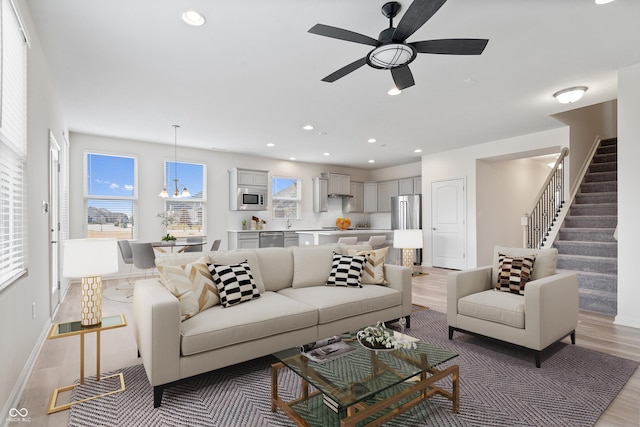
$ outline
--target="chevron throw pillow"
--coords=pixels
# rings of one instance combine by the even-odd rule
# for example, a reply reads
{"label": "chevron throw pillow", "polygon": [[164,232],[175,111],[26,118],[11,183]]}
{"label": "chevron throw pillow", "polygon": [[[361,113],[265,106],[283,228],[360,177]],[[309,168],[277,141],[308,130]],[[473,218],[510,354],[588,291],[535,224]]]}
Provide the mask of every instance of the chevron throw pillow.
{"label": "chevron throw pillow", "polygon": [[331,271],[326,285],[333,286],[361,287],[361,278],[363,269],[368,257],[367,255],[359,255],[353,256],[341,255],[334,252]]}
{"label": "chevron throw pillow", "polygon": [[521,257],[514,257],[499,253],[498,256],[498,281],[495,288],[501,291],[514,293],[524,295],[525,286],[531,279],[536,256],[535,254]]}
{"label": "chevron throw pillow", "polygon": [[242,263],[231,265],[225,265],[209,264],[209,269],[219,293],[221,305],[226,308],[261,296],[252,275],[250,267],[247,261],[240,262]]}
{"label": "chevron throw pillow", "polygon": [[362,275],[361,284],[385,284],[389,283],[385,280],[384,271],[384,261],[389,247],[379,249],[359,251],[355,249],[349,249],[347,254],[351,256],[358,255],[368,255]]}

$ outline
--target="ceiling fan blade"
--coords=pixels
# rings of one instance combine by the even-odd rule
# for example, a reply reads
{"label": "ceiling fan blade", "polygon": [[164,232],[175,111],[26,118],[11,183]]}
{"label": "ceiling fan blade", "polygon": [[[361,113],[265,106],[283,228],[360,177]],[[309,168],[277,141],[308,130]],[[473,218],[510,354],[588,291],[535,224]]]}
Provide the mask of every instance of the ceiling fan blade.
{"label": "ceiling fan blade", "polygon": [[433,40],[421,41],[410,43],[419,53],[442,54],[469,55],[480,55],[485,48],[489,40],[485,39],[440,39],[438,40]]}
{"label": "ceiling fan blade", "polygon": [[405,13],[398,24],[393,36],[393,41],[403,42],[427,22],[439,9],[447,0],[414,0]]}
{"label": "ceiling fan blade", "polygon": [[380,45],[379,41],[370,37],[347,30],[322,24],[317,24],[307,31],[310,33],[328,37],[352,42],[374,46]]}
{"label": "ceiling fan blade", "polygon": [[338,70],[322,79],[322,81],[329,82],[333,82],[339,79],[356,70],[366,64],[366,57],[362,57],[364,58],[359,59],[348,65]]}
{"label": "ceiling fan blade", "polygon": [[412,73],[407,65],[399,67],[390,69],[396,88],[400,90],[413,86],[415,84],[414,79]]}

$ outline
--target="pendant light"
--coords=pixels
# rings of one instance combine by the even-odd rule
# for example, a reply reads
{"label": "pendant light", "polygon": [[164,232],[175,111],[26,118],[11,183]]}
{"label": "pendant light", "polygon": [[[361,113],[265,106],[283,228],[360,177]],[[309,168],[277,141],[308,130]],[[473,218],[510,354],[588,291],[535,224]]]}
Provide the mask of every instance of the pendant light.
{"label": "pendant light", "polygon": [[[174,198],[183,198],[192,197],[186,186],[182,186],[183,190],[180,193],[178,182],[179,181],[177,173],[177,129],[181,126],[177,125],[173,125],[174,129],[174,179],[173,177],[174,185],[174,192],[171,197]],[[165,186],[162,191],[159,193],[159,197],[168,198],[169,194]]]}

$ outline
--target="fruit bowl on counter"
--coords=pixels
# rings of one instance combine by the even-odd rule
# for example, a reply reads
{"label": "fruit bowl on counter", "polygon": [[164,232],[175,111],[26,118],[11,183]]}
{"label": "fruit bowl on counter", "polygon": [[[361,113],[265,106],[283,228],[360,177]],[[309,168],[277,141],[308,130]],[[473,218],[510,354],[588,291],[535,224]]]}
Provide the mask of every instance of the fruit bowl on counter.
{"label": "fruit bowl on counter", "polygon": [[337,226],[339,230],[343,231],[348,229],[349,228],[351,224],[351,220],[348,218],[346,218],[341,217],[336,219],[336,226]]}

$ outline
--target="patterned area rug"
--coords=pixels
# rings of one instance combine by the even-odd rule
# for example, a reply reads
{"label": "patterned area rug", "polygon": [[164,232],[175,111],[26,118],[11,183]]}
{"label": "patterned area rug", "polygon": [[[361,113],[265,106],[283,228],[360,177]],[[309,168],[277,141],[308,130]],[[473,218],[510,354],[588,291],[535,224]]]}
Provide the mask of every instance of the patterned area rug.
{"label": "patterned area rug", "polygon": [[[460,414],[452,414],[450,401],[437,396],[385,424],[391,426],[592,426],[640,364],[636,362],[559,342],[543,353],[542,369],[535,368],[533,356],[528,352],[482,338],[456,333],[452,342],[447,339],[446,315],[429,309],[412,313],[410,335],[457,352],[460,356],[447,363],[460,365]],[[270,366],[274,359],[265,357],[210,373],[165,390],[162,407],[153,409],[153,393],[142,365],[124,368],[126,391],[74,406],[70,409],[70,426],[266,426],[290,426],[294,424],[281,412],[270,412]],[[279,379],[280,395],[286,400],[294,398],[299,391],[299,381],[295,375],[282,369]],[[114,389],[116,385],[108,381],[89,382],[73,391],[73,400]]]}

